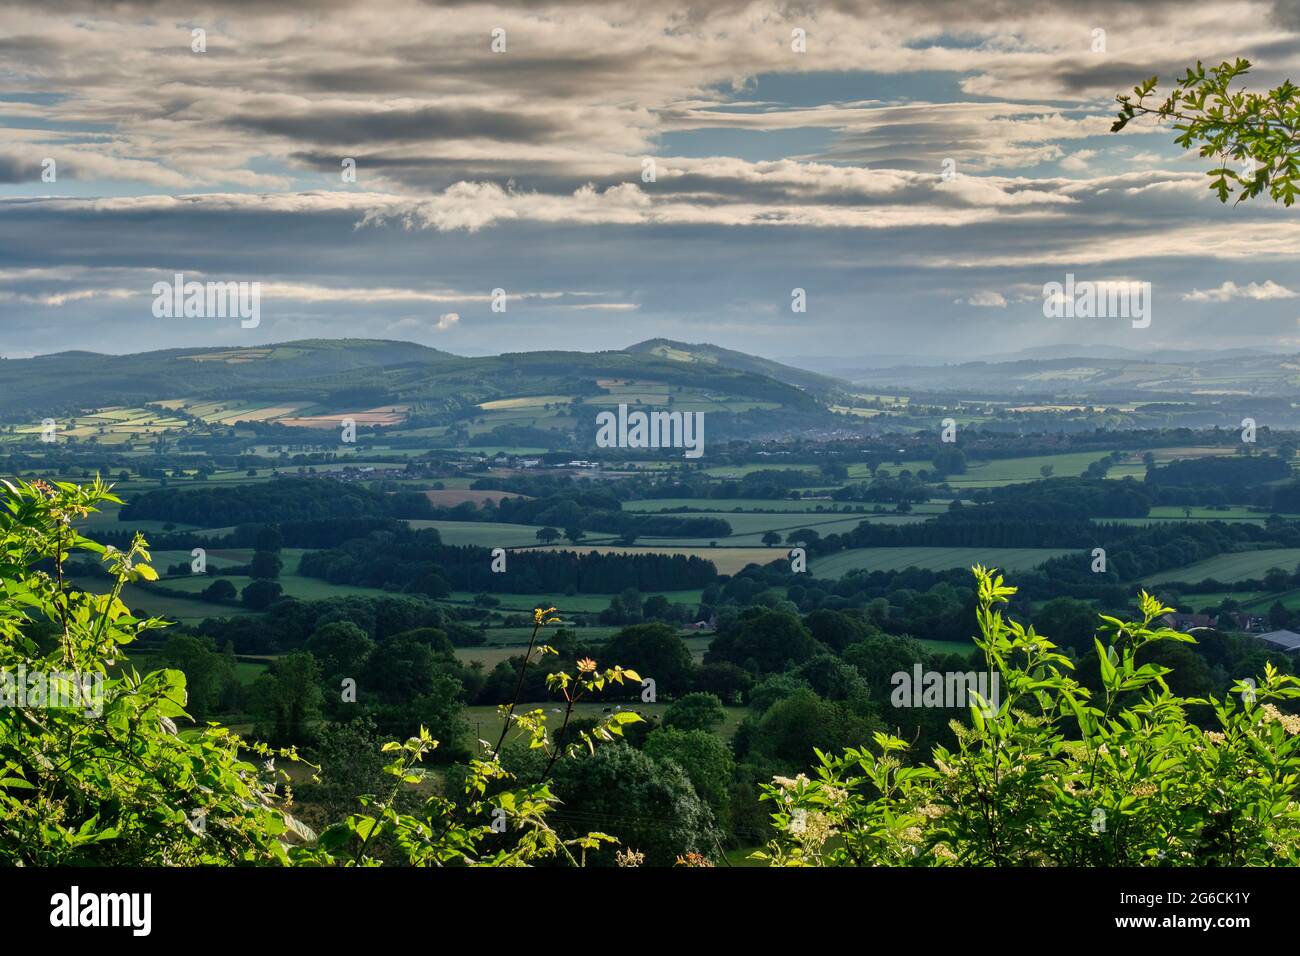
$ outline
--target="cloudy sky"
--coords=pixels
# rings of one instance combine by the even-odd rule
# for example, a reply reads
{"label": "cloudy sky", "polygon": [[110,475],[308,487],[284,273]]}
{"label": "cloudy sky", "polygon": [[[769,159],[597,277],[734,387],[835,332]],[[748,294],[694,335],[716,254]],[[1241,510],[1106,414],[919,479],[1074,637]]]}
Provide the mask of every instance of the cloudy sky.
{"label": "cloudy sky", "polygon": [[[308,2],[0,3],[0,354],[13,357],[77,348],[119,353],[174,346],[255,344],[316,336],[400,338],[468,355],[538,348],[608,349],[656,336],[714,343],[774,357],[912,355],[965,359],[1046,344],[1105,344],[1139,349],[1261,347],[1300,352],[1300,214],[1264,203],[1222,207],[1206,188],[1208,161],[1183,153],[1169,131],[1145,124],[1111,135],[1115,95],[1154,73],[1166,79],[1195,62],[1250,57],[1253,89],[1300,77],[1300,13],[1296,0],[1114,3],[1101,0],[833,0],[823,3],[608,3]],[[152,286],[179,271],[189,280],[261,282],[261,325],[243,329],[237,318],[154,318]],[[1121,319],[1045,319],[1043,283],[1076,280],[1151,282],[1154,314],[1145,330]],[[792,289],[805,289],[807,311],[792,311]],[[505,312],[492,311],[493,289],[505,290]]]}

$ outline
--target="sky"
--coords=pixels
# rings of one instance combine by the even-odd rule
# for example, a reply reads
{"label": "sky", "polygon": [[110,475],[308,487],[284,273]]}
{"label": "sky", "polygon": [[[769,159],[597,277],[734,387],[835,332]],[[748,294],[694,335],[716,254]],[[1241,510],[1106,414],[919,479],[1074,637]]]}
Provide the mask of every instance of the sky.
{"label": "sky", "polygon": [[[1210,161],[1177,147],[1172,131],[1144,121],[1113,135],[1114,97],[1152,74],[1168,81],[1194,63],[1248,57],[1252,90],[1300,77],[1300,1],[848,0],[778,3],[537,0],[509,3],[229,0],[221,2],[0,3],[0,355],[11,358],[75,349],[117,353],[176,347],[253,345],[313,337],[402,339],[465,355],[541,349],[613,350],[652,337],[716,344],[774,358],[914,356],[957,362],[1044,345],[1115,346],[1137,350],[1255,348],[1300,353],[1300,214],[1263,200],[1224,206],[1208,191]],[[1044,317],[1043,286],[1067,276],[1097,283],[1151,283],[1151,323],[1141,328],[1123,318]],[[260,318],[154,315],[154,285],[179,273],[189,282],[259,282]]]}

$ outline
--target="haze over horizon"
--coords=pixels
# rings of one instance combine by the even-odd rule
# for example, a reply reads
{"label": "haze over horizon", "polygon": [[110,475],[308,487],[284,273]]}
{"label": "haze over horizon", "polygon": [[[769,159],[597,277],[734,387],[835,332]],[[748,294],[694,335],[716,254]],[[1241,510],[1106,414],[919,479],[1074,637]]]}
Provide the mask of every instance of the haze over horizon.
{"label": "haze over horizon", "polygon": [[[856,0],[792,8],[740,3],[647,9],[635,4],[456,5],[455,18],[416,0],[390,4],[382,17],[344,3],[117,4],[90,17],[65,4],[1,2],[0,242],[9,253],[0,271],[1,354],[11,358],[74,349],[121,353],[172,347],[254,345],[313,337],[406,339],[466,356],[539,349],[608,350],[656,337],[718,345],[798,365],[793,356],[911,356],[957,362],[1053,345],[1140,350],[1300,349],[1300,234],[1293,211],[1263,203],[1222,206],[1206,187],[1209,162],[1176,147],[1171,130],[1140,124],[1113,136],[1114,95],[1156,72],[1166,81],[1197,60],[1252,58],[1251,89],[1300,75],[1300,15],[1289,1],[1127,4],[1082,0],[1023,15],[996,1],[905,3]],[[1099,282],[1151,282],[1154,321],[1143,330],[1117,319],[1044,319],[1041,288],[1068,275]],[[151,287],[178,272],[197,280],[261,282],[261,322],[153,317]],[[807,312],[791,311],[792,289],[806,290]],[[342,160],[356,160],[356,183],[341,181]],[[505,290],[506,312],[491,310],[493,289]],[[805,31],[807,52],[792,50],[792,30]],[[44,160],[56,160],[57,180],[43,182]],[[205,30],[205,52],[192,50],[193,30]],[[491,49],[496,29],[504,30],[505,52]]]}

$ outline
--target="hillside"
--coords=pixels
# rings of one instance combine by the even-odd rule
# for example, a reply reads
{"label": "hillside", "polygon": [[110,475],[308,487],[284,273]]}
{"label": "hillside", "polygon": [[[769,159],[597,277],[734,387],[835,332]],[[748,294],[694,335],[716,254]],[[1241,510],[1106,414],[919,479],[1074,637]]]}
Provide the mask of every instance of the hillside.
{"label": "hillside", "polygon": [[910,365],[845,372],[858,386],[876,388],[908,388],[951,393],[957,391],[993,396],[1022,393],[1089,396],[1117,401],[1195,395],[1229,394],[1267,396],[1293,396],[1300,381],[1300,355],[1245,353],[1215,358],[1185,358],[1160,361],[1142,358],[1068,357],[1034,358],[1003,362],[982,361],[938,366]]}
{"label": "hillside", "polygon": [[708,344],[690,344],[662,338],[655,338],[631,345],[625,351],[633,354],[654,356],[686,364],[718,367],[760,374],[823,396],[844,391],[845,383],[838,379],[749,354]]}
{"label": "hillside", "polygon": [[[676,407],[751,416],[751,421],[769,427],[774,416],[803,423],[830,417],[821,401],[801,386],[761,372],[765,360],[728,351],[723,362],[689,361],[629,351],[511,353],[485,357],[463,357],[411,343],[379,340],[305,340],[248,348],[175,349],[118,356],[73,352],[0,362],[0,414],[13,421],[36,421],[52,416],[66,419],[90,411],[155,406],[217,424],[233,424],[236,420],[296,423],[318,428],[324,416],[357,412],[391,415],[395,406],[430,425],[477,418],[481,424],[570,429],[576,426],[576,407],[584,403],[672,404]],[[150,422],[144,411],[131,417]]]}

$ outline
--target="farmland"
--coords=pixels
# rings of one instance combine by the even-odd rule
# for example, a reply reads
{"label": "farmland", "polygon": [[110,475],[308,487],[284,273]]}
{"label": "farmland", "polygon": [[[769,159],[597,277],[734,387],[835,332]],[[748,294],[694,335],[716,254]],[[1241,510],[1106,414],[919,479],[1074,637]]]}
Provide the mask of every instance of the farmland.
{"label": "farmland", "polygon": [[1220,555],[1194,564],[1153,575],[1143,580],[1143,584],[1154,585],[1169,581],[1181,581],[1193,583],[1208,579],[1231,583],[1237,581],[1262,578],[1269,569],[1279,568],[1291,573],[1300,563],[1300,549],[1277,549]]}
{"label": "farmland", "polygon": [[970,567],[979,564],[1009,572],[1030,569],[1050,559],[1071,553],[1065,549],[957,548],[906,547],[852,549],[810,562],[810,572],[819,577],[838,578],[853,571],[890,571],[914,567],[929,570],[941,570]]}

